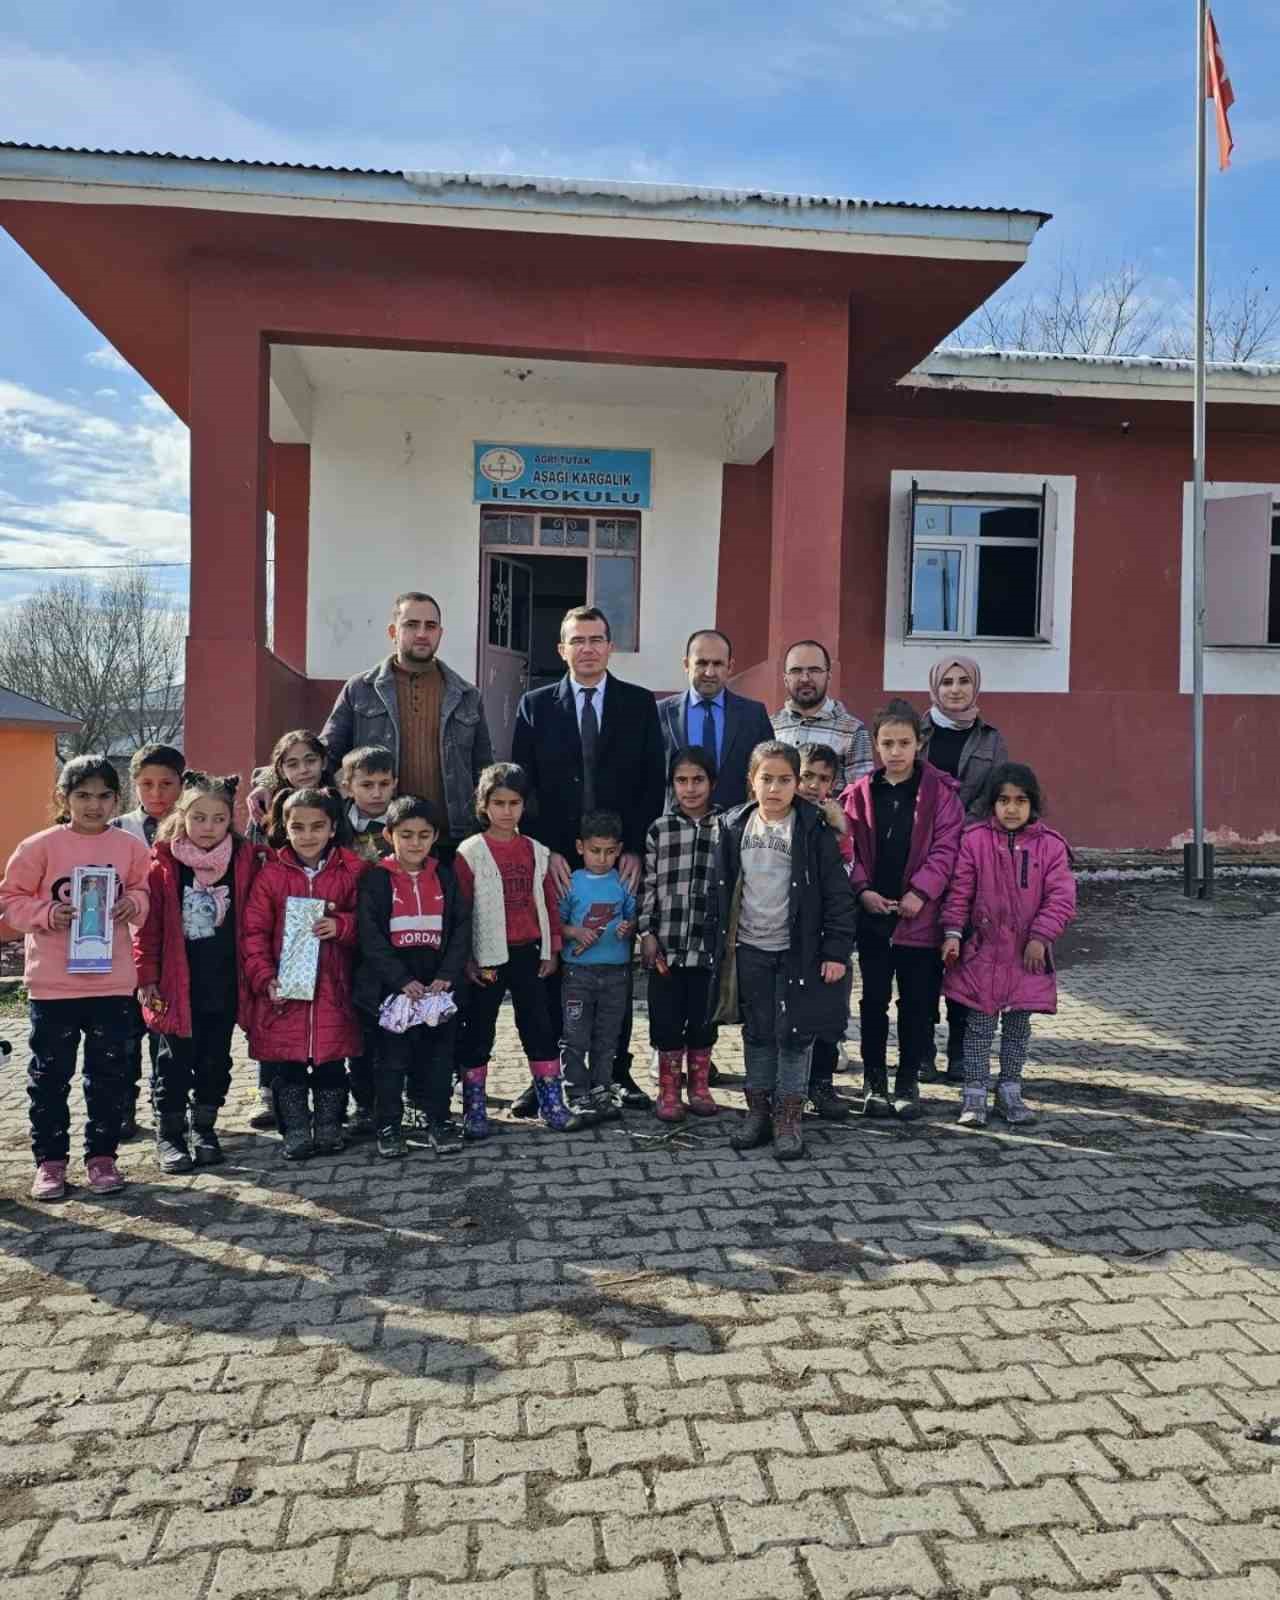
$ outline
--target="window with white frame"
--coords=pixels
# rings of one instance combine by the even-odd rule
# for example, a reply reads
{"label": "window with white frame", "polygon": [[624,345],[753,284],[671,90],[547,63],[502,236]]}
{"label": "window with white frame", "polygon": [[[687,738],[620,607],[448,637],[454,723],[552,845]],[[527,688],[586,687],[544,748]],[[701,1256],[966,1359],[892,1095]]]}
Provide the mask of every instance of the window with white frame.
{"label": "window with white frame", "polygon": [[904,638],[1033,641],[1050,637],[1052,594],[1052,539],[1057,517],[1057,494],[1046,480],[1037,494],[1008,495],[971,491],[926,490],[913,478],[908,520],[909,540]]}
{"label": "window with white frame", "polygon": [[1205,502],[1205,643],[1212,647],[1262,647],[1280,645],[1280,514],[1273,491],[1233,492],[1220,489]]}

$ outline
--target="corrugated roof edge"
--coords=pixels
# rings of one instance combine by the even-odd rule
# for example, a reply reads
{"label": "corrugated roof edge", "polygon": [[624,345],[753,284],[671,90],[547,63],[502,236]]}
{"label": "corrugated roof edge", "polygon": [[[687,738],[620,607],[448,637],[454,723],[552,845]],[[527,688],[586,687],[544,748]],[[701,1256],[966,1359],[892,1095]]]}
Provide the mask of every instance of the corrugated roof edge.
{"label": "corrugated roof edge", "polygon": [[[1152,356],[1120,356],[1014,350],[991,347],[957,347],[941,346],[913,370],[927,374],[933,360],[1021,362],[1032,363],[1064,363],[1087,367],[1133,371],[1192,373],[1195,365],[1190,359]],[[1222,374],[1233,373],[1260,378],[1280,377],[1280,363],[1264,362],[1210,362],[1205,363],[1208,371]]]}
{"label": "corrugated roof edge", "polygon": [[631,183],[622,180],[558,178],[507,173],[481,173],[364,168],[292,162],[275,162],[161,152],[54,146],[20,141],[0,140],[0,150],[25,151],[44,154],[122,158],[253,169],[321,173],[359,177],[399,177],[417,188],[476,187],[559,195],[615,197],[637,204],[662,205],[696,201],[733,206],[755,203],[790,208],[823,207],[848,210],[877,208],[1021,216],[1048,222],[1052,213],[1019,207],[943,204],[726,188],[698,185]]}

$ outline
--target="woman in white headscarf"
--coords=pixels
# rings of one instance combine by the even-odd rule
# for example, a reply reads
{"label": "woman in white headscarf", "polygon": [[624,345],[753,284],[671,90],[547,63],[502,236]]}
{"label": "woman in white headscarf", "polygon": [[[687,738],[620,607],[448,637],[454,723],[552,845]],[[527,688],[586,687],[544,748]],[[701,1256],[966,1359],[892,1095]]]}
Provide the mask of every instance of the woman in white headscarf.
{"label": "woman in white headscarf", "polygon": [[[944,655],[932,666],[929,677],[931,707],[922,720],[923,758],[955,779],[960,785],[960,798],[967,815],[972,815],[993,769],[1010,759],[1005,741],[998,729],[982,720],[977,706],[982,677],[977,660],[964,656]],[[962,1055],[967,1008],[948,998],[947,1081],[963,1081]],[[919,1064],[921,1077],[934,1074],[932,1054]],[[939,960],[937,976],[940,999],[942,970]]]}
{"label": "woman in white headscarf", "polygon": [[929,679],[931,706],[922,721],[925,760],[959,781],[961,802],[970,816],[993,768],[1009,760],[1007,745],[999,730],[981,719],[978,702],[982,676],[977,661],[967,656],[942,656],[931,669]]}

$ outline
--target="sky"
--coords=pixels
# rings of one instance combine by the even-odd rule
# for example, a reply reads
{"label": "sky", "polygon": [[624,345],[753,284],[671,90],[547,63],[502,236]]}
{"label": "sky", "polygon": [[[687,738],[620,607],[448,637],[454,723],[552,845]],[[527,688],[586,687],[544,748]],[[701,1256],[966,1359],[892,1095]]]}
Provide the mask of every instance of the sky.
{"label": "sky", "polygon": [[[304,4],[138,0],[9,0],[0,19],[0,140],[396,169],[443,168],[744,186],[932,203],[1022,207],[1053,212],[1012,292],[1029,292],[1068,262],[1087,280],[1124,260],[1139,264],[1146,294],[1174,306],[1186,300],[1191,272],[1194,9],[1188,0],[868,0],[735,1],[477,0]],[[186,429],[2,231],[0,235],[0,606],[52,576],[15,567],[182,561],[187,557]],[[1234,166],[1211,182],[1210,272],[1222,284],[1274,269],[1280,241],[1280,118],[1271,89],[1280,52],[1280,7],[1272,0],[1219,0],[1214,12],[1236,96]],[[157,593],[185,594],[184,566],[155,567]]]}

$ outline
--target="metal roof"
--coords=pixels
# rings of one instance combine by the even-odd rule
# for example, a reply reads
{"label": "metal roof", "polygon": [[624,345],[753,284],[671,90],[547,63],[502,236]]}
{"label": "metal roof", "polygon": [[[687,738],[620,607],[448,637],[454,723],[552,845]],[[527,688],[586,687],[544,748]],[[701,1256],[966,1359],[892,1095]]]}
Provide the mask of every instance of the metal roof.
{"label": "metal roof", "polygon": [[[940,346],[917,370],[934,371],[933,363],[962,362],[1040,363],[1065,363],[1098,369],[1123,371],[1132,375],[1162,372],[1189,374],[1194,373],[1194,362],[1188,358],[1136,355],[1124,356],[1011,350],[994,347],[966,347]],[[1228,362],[1208,361],[1205,367],[1213,374],[1235,374],[1247,377],[1266,378],[1280,377],[1280,362]]]}
{"label": "metal roof", "polygon": [[507,173],[395,170],[290,162],[274,162],[151,151],[119,151],[86,147],[68,147],[0,140],[0,151],[178,163],[262,172],[302,172],[340,177],[399,178],[421,191],[478,190],[561,198],[571,197],[616,199],[635,205],[654,207],[698,203],[728,208],[764,206],[795,210],[828,209],[837,211],[888,210],[996,215],[1033,219],[1042,225],[1052,214],[1018,207],[943,204],[699,185],[639,183],[607,179],[580,179]]}
{"label": "metal roof", "polygon": [[66,713],[4,687],[0,685],[0,723],[20,723],[46,726],[51,729],[79,729],[83,725],[80,720]]}

